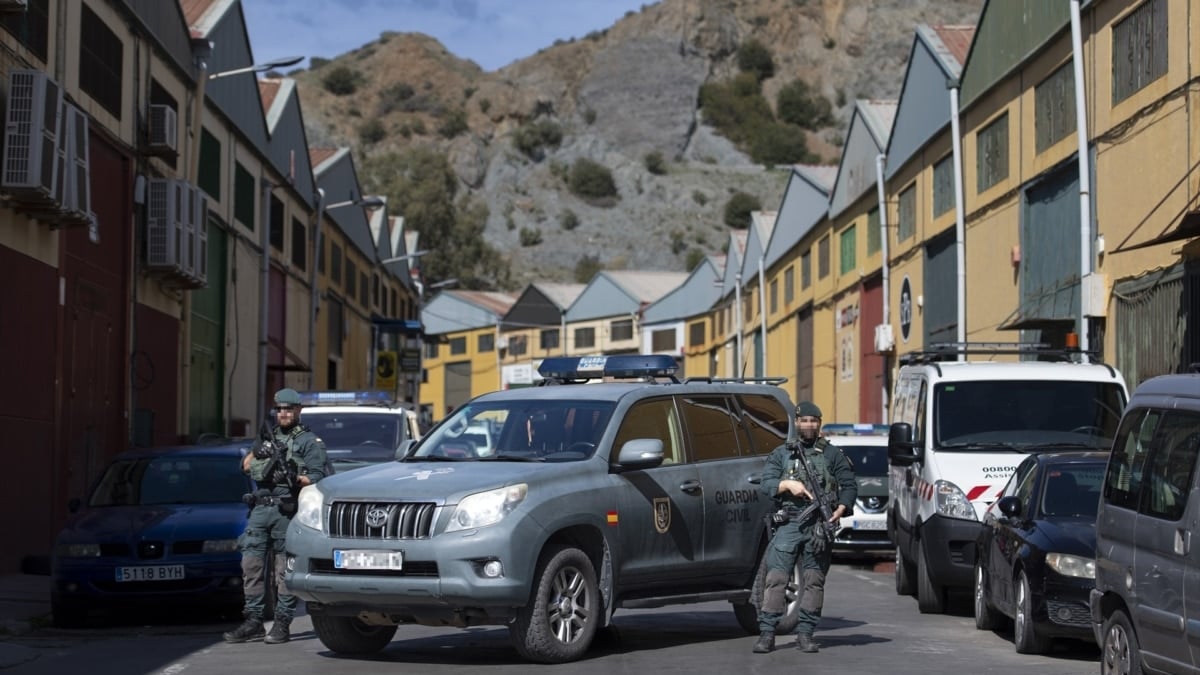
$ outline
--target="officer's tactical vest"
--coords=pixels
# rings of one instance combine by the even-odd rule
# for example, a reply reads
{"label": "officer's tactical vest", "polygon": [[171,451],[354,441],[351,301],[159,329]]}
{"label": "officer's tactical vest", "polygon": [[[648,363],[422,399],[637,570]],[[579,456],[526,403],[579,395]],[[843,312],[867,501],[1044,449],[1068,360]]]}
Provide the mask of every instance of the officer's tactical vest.
{"label": "officer's tactical vest", "polygon": [[[813,447],[807,447],[802,444],[799,445],[800,451],[805,454],[811,467],[818,477],[827,494],[836,495],[838,491],[838,485],[825,451],[832,446],[825,438],[818,438]],[[786,461],[787,472],[786,478],[807,482],[808,477],[800,460],[794,451]]]}
{"label": "officer's tactical vest", "polygon": [[[281,446],[286,450],[284,461],[293,461],[295,457],[293,450],[294,442],[297,437],[309,429],[300,424],[296,424],[290,432],[284,433],[277,426],[273,433],[273,440],[277,446]],[[249,470],[251,478],[257,483],[269,482],[269,477],[265,475],[266,470],[270,463],[271,459],[262,459],[254,458],[250,461]]]}

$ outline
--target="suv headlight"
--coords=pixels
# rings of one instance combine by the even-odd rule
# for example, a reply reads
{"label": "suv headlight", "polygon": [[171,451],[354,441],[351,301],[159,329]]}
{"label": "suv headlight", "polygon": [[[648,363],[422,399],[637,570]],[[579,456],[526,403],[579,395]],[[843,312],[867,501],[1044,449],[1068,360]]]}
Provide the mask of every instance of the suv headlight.
{"label": "suv headlight", "polygon": [[1059,574],[1064,576],[1091,579],[1095,579],[1095,560],[1073,555],[1058,553],[1047,553],[1046,560],[1049,567]]}
{"label": "suv headlight", "polygon": [[461,500],[451,516],[450,522],[445,531],[451,532],[482,527],[497,523],[516,508],[527,496],[527,484],[518,484],[481,493],[469,495]]}
{"label": "suv headlight", "polygon": [[969,520],[978,520],[974,507],[960,488],[952,482],[939,480],[934,483],[935,502],[938,514],[950,517]]}
{"label": "suv headlight", "polygon": [[296,522],[312,529],[320,531],[322,527],[322,516],[324,501],[324,494],[317,485],[309,485],[301,489],[298,498],[297,512],[293,518]]}

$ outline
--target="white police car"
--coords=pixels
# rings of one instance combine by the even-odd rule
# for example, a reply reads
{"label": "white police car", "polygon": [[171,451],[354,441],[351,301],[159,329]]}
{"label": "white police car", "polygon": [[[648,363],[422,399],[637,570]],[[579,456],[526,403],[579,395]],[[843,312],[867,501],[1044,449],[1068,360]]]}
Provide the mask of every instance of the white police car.
{"label": "white police car", "polygon": [[[401,625],[453,626],[506,625],[516,650],[530,660],[554,663],[580,659],[616,610],[722,600],[731,602],[737,622],[752,635],[758,633],[754,593],[768,533],[765,520],[774,502],[758,490],[766,454],[794,436],[791,402],[776,380],[675,379],[676,362],[672,356],[623,356],[545,359],[539,368],[546,385],[486,393],[458,407],[397,461],[335,475],[301,491],[297,513],[287,532],[287,586],[306,603],[318,637],[327,649],[343,654],[367,654],[385,648]],[[600,377],[606,382],[575,386]]]}
{"label": "white police car", "polygon": [[396,451],[407,441],[420,439],[420,433],[416,413],[408,406],[396,402],[390,394],[380,391],[323,391],[301,393],[302,408],[301,423],[310,428],[325,443],[328,459],[335,470],[342,471],[370,464],[394,460]]}
{"label": "white police car", "polygon": [[888,425],[830,423],[822,425],[822,434],[840,449],[853,466],[858,489],[858,495],[853,514],[841,520],[841,528],[835,536],[834,552],[878,552],[890,554],[893,545],[888,535],[886,514],[889,499],[888,474],[889,469],[888,450]]}

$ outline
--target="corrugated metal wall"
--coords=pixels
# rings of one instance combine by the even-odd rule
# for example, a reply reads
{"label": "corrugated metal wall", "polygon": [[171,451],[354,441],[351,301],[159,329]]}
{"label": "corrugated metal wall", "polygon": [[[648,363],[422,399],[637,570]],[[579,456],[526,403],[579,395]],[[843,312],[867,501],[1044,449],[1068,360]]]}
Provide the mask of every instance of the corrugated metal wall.
{"label": "corrugated metal wall", "polygon": [[954,342],[957,338],[957,267],[954,244],[955,240],[955,230],[951,229],[941,234],[929,239],[925,247],[926,256],[923,279],[923,301],[921,310],[924,316],[925,334],[924,338],[926,346],[936,342]]}
{"label": "corrugated metal wall", "polygon": [[1200,318],[1200,263],[1179,264],[1161,272],[1116,284],[1113,291],[1116,302],[1117,350],[1116,365],[1125,377],[1130,388],[1154,376],[1189,371],[1191,364],[1200,361],[1200,349],[1197,322]]}
{"label": "corrugated metal wall", "polygon": [[1079,312],[1080,215],[1077,165],[1072,161],[1026,190],[1021,227],[1020,309],[1023,319],[1038,319],[1074,321]]}

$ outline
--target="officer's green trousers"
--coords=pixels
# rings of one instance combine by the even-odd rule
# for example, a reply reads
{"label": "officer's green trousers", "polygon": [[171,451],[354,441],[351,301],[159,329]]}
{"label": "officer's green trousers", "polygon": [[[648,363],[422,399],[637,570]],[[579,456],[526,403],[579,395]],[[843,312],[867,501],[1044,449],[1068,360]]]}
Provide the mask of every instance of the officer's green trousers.
{"label": "officer's green trousers", "polygon": [[242,556],[243,586],[245,600],[244,616],[261,619],[263,615],[266,589],[265,578],[265,562],[268,549],[274,551],[274,566],[272,572],[277,592],[274,614],[276,620],[289,620],[294,616],[298,600],[295,596],[289,593],[284,582],[285,562],[285,538],[290,519],[281,515],[278,506],[259,505],[253,508],[245,530],[238,540]]}
{"label": "officer's green trousers", "polygon": [[796,523],[786,523],[777,530],[766,551],[767,576],[759,616],[760,631],[774,632],[777,624],[786,610],[785,586],[791,578],[792,571],[799,562],[801,568],[803,588],[799,590],[800,595],[796,633],[812,635],[822,614],[825,579],[831,563],[831,554],[828,544],[815,546],[807,523],[803,529]]}

